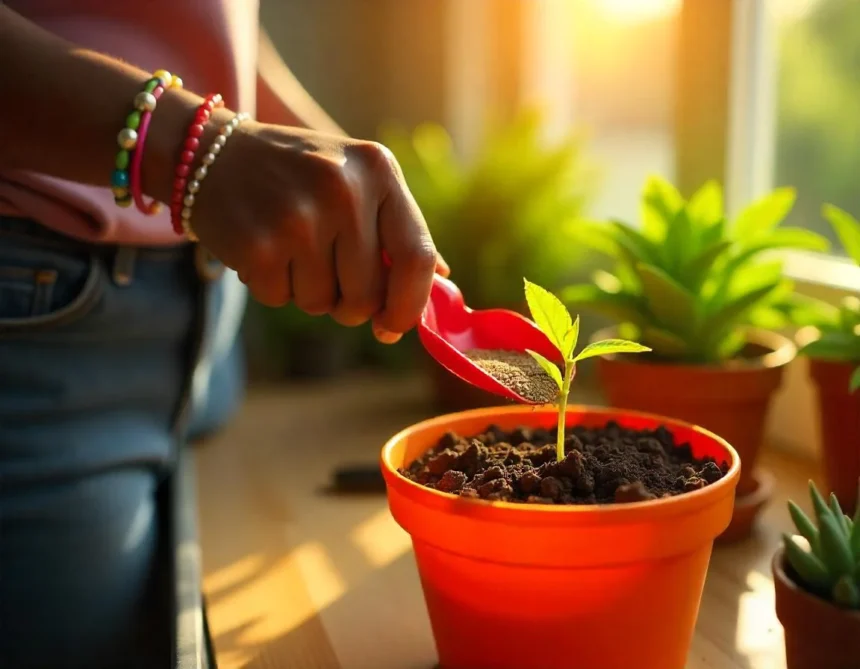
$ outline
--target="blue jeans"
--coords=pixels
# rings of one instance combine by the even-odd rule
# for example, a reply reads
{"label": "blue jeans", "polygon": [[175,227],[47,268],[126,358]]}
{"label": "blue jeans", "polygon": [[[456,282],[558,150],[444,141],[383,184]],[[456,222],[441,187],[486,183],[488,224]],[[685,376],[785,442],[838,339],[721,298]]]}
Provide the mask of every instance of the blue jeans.
{"label": "blue jeans", "polygon": [[234,410],[242,391],[241,362],[237,357],[236,332],[244,306],[244,292],[231,271],[217,279],[206,272],[193,248],[150,249],[95,246],[72,241],[30,221],[0,217],[0,667],[7,669],[160,669],[170,665],[163,593],[156,593],[156,564],[159,553],[159,487],[172,470],[176,449],[191,428],[198,433],[211,431]]}

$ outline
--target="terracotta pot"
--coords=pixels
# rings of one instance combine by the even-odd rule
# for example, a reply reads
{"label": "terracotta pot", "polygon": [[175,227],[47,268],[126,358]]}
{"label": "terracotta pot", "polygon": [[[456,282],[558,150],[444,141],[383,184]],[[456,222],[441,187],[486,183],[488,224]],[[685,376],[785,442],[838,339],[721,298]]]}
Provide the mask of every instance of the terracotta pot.
{"label": "terracotta pot", "polygon": [[822,451],[828,492],[835,492],[844,511],[852,516],[858,500],[858,480],[860,476],[860,391],[849,393],[849,382],[851,375],[858,364],[817,359],[809,359],[810,374],[817,390]]}
{"label": "terracotta pot", "polygon": [[797,585],[793,579],[790,565],[785,561],[783,547],[773,557],[772,566],[775,590],[775,604],[777,616],[784,628],[787,669],[856,669],[860,664],[860,612],[840,608],[815,595],[811,594]]}
{"label": "terracotta pot", "polygon": [[[772,396],[781,383],[785,366],[794,359],[796,348],[791,340],[776,333],[759,330],[749,330],[748,357],[730,361],[722,365],[690,365],[649,362],[645,356],[612,356],[597,359],[598,372],[609,404],[617,407],[671,416],[709,429],[723,437],[737,449],[743,464],[738,490],[738,503],[744,508],[731,530],[731,538],[737,539],[749,536],[756,515],[767,500],[763,495],[771,487],[755,473],[755,465]],[[617,336],[612,328],[594,334],[594,340]]]}
{"label": "terracotta pot", "polygon": [[521,426],[553,428],[558,416],[553,409],[516,406],[476,410],[439,417],[410,427],[391,439],[383,449],[381,462],[392,516],[411,536],[441,669],[620,669],[682,669],[686,663],[714,538],[729,525],[739,471],[738,454],[721,438],[699,427],[650,415],[584,407],[570,407],[566,423],[600,426],[611,420],[633,429],[653,429],[664,424],[680,443],[689,442],[697,458],[707,454],[730,463],[728,475],[713,485],[691,493],[640,503],[579,506],[529,505],[466,499],[424,487],[398,474],[450,430],[466,436],[480,433],[493,423],[506,430]]}

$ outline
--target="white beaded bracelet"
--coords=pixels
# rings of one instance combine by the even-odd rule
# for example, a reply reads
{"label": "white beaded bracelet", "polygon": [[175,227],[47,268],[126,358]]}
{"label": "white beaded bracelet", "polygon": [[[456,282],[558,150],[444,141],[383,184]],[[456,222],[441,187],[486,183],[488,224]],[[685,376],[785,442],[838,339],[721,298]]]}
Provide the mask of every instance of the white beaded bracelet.
{"label": "white beaded bracelet", "polygon": [[218,134],[202,157],[202,163],[195,171],[192,178],[187,183],[181,216],[183,230],[190,241],[195,242],[199,241],[190,224],[195,198],[201,187],[202,183],[206,177],[209,169],[215,161],[231,135],[242,123],[250,118],[249,114],[243,112],[237,114],[228,122],[219,128]]}

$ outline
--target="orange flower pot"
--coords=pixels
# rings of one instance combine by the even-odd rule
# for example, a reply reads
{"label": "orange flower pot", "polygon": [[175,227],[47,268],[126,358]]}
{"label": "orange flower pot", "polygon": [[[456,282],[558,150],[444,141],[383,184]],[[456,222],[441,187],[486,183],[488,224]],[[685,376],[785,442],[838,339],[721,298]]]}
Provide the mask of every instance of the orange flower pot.
{"label": "orange flower pot", "polygon": [[[738,487],[736,512],[730,529],[721,539],[727,541],[743,539],[751,534],[756,516],[769,499],[773,486],[769,476],[756,471],[755,466],[764,436],[764,430],[771,400],[781,384],[785,368],[795,357],[796,347],[790,339],[776,333],[752,329],[749,333],[748,357],[728,361],[721,365],[688,365],[649,361],[647,356],[608,356],[597,360],[598,373],[609,404],[616,407],[665,415],[700,425],[720,435],[736,448],[744,465]],[[594,340],[616,336],[613,328],[594,334]]]}
{"label": "orange flower pot", "polygon": [[553,409],[516,406],[476,410],[443,416],[414,425],[392,438],[384,447],[381,460],[392,516],[410,534],[442,669],[680,669],[686,662],[714,538],[728,526],[741,467],[737,453],[721,438],[701,428],[670,419],[638,413],[585,407],[570,407],[567,425],[600,426],[611,420],[632,429],[653,429],[664,424],[680,443],[689,442],[696,457],[708,455],[731,464],[728,474],[716,483],[694,492],[648,502],[586,506],[529,505],[466,499],[424,487],[398,474],[450,430],[465,436],[481,433],[492,423],[506,430],[520,426],[552,428],[558,415]]}
{"label": "orange flower pot", "polygon": [[846,513],[853,514],[858,501],[858,483],[860,479],[860,391],[849,393],[849,380],[858,363],[831,361],[811,358],[809,362],[811,375],[817,390],[822,452],[828,492],[834,492]]}

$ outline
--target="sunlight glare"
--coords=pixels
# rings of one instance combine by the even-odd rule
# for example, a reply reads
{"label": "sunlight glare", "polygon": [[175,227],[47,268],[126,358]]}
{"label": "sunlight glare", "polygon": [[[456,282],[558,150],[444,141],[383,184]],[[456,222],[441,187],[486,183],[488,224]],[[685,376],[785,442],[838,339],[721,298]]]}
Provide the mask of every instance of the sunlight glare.
{"label": "sunlight glare", "polygon": [[593,0],[598,9],[613,20],[625,23],[635,23],[664,18],[677,12],[680,7],[680,0]]}
{"label": "sunlight glare", "polygon": [[385,507],[357,526],[351,534],[351,539],[362,552],[367,561],[375,568],[384,567],[409,551],[412,545],[409,535],[398,526],[391,516]]}
{"label": "sunlight glare", "polygon": [[746,584],[748,591],[740,595],[738,603],[738,616],[736,628],[735,648],[741,653],[754,658],[758,653],[765,657],[780,641],[774,637],[782,632],[780,626],[774,622],[774,593],[772,580],[758,571],[752,570],[746,575]]}

